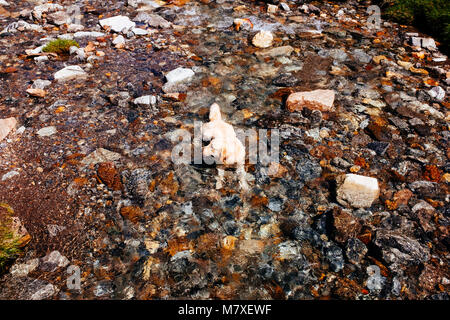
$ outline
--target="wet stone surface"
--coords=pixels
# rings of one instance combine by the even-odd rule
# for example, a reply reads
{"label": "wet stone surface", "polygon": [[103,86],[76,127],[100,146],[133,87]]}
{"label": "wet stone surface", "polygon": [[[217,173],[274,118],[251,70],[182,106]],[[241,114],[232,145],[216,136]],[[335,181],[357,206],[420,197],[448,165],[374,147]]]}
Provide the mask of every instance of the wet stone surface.
{"label": "wet stone surface", "polygon": [[[0,299],[448,299],[449,193],[449,63],[433,46],[413,47],[407,33],[417,30],[384,21],[378,31],[367,28],[367,4],[351,1],[335,3],[288,1],[268,11],[268,2],[246,1],[83,1],[77,18],[70,19],[69,1],[55,0],[52,6],[40,6],[46,1],[21,1],[0,10],[0,119],[15,118],[16,125],[7,129],[0,143],[0,202],[10,204],[32,238],[21,255],[0,278]],[[194,121],[207,122],[210,104],[219,103],[224,119],[236,129],[278,129],[280,133],[279,164],[246,164],[249,191],[243,192],[231,169],[225,171],[223,188],[216,189],[217,167],[203,164],[175,164],[171,158],[175,130],[182,129],[194,134]],[[349,173],[378,179],[380,193],[368,207],[346,207],[337,201],[337,178]],[[291,110],[285,103],[291,94],[315,90],[334,91],[333,107],[319,108],[307,103]],[[56,38],[76,39],[80,48],[73,47],[68,54],[44,53],[41,46]],[[80,270],[80,288],[67,287],[68,270]]]}

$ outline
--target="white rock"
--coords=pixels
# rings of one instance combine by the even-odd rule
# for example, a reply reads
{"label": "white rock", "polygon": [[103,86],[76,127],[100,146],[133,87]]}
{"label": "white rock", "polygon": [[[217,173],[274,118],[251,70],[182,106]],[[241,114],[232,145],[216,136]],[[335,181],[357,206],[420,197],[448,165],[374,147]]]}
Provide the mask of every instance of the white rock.
{"label": "white rock", "polygon": [[435,50],[437,49],[436,44],[433,38],[427,38],[415,37],[411,37],[411,45],[413,46],[425,48],[431,50]]}
{"label": "white rock", "polygon": [[11,118],[0,119],[0,141],[2,141],[9,133],[12,130],[16,127],[17,122],[15,118],[13,117],[9,117]]}
{"label": "white rock", "polygon": [[62,69],[55,73],[54,76],[55,80],[60,81],[64,81],[73,79],[78,78],[76,79],[87,77],[87,73],[80,67],[75,65],[73,66],[69,66]]}
{"label": "white rock", "polygon": [[169,83],[177,83],[181,82],[186,81],[193,77],[195,73],[190,69],[181,67],[178,68],[173,70],[166,74],[166,78]]}
{"label": "white rock", "polygon": [[171,23],[160,16],[156,14],[150,14],[145,12],[141,12],[132,20],[146,23],[150,26],[156,28],[169,28],[171,27]]}
{"label": "white rock", "polygon": [[10,32],[8,33],[13,33],[18,31],[22,32],[23,31],[33,31],[42,32],[43,30],[39,25],[35,24],[30,24],[22,20],[18,20],[20,21],[13,22],[11,23],[3,29],[0,33],[0,34]]}
{"label": "white rock", "polygon": [[75,38],[80,38],[78,39],[85,38],[96,38],[105,36],[105,33],[93,31],[78,31],[80,32],[76,32],[73,36]]}
{"label": "white rock", "polygon": [[133,28],[132,31],[135,35],[140,36],[147,35],[148,33],[149,32],[145,29],[139,28]]}
{"label": "white rock", "polygon": [[38,65],[41,64],[45,63],[44,62],[49,60],[50,59],[46,56],[37,56],[39,57],[35,57],[34,60]]}
{"label": "white rock", "polygon": [[118,36],[111,42],[115,45],[120,44],[124,44],[125,42],[125,38],[121,35]]}
{"label": "white rock", "polygon": [[7,173],[6,173],[3,175],[1,180],[4,181],[5,181],[15,176],[19,175],[19,172],[15,171],[11,171]]}
{"label": "white rock", "polygon": [[255,35],[252,40],[253,45],[260,48],[267,48],[271,46],[273,41],[273,36],[271,32],[269,31],[262,30]]}
{"label": "white rock", "polygon": [[45,46],[46,45],[41,45],[43,46],[40,46],[34,49],[29,49],[25,50],[25,52],[26,54],[31,56],[33,55],[37,55],[42,52],[42,50]]}
{"label": "white rock", "polygon": [[287,4],[283,2],[281,3],[280,4],[280,5],[283,9],[284,10],[288,12],[291,11],[291,10],[288,4]]}
{"label": "white rock", "polygon": [[37,291],[31,296],[31,300],[41,300],[46,299],[51,297],[55,294],[57,290],[55,288],[52,284],[47,284],[47,285],[43,287]]}
{"label": "white rock", "polygon": [[58,251],[52,251],[44,257],[42,258],[42,262],[44,263],[48,263],[56,265],[58,267],[67,267],[65,266],[69,265],[70,261]]}
{"label": "white rock", "polygon": [[[349,205],[355,208],[361,208],[370,207],[375,200],[379,197],[379,191],[380,193],[378,182],[376,178],[353,174],[347,174],[339,179],[338,184],[339,186],[337,190],[337,200],[340,204],[345,205]],[[342,178],[344,180],[342,183]]]}
{"label": "white rock", "polygon": [[112,17],[100,20],[99,22],[102,27],[108,26],[110,27],[112,31],[119,33],[120,32],[124,29],[130,29],[135,27],[136,25],[135,23],[131,21],[128,17],[124,16],[114,16],[116,17]]}
{"label": "white rock", "polygon": [[48,126],[43,128],[38,131],[37,132],[38,135],[42,137],[50,136],[56,133],[57,131],[57,130],[55,126]]}
{"label": "white rock", "polygon": [[36,258],[21,264],[14,264],[11,268],[10,273],[14,276],[20,277],[24,277],[26,276],[37,268],[39,264],[39,260],[40,259]]}
{"label": "white rock", "polygon": [[51,81],[47,80],[38,79],[34,80],[32,85],[31,88],[36,89],[44,89],[50,85],[51,85]]}
{"label": "white rock", "polygon": [[277,12],[278,8],[278,6],[270,4],[268,4],[267,12],[273,14]]}
{"label": "white rock", "polygon": [[[128,0],[128,5],[138,9],[138,11],[151,11],[160,7],[162,6],[157,2],[159,1],[147,0]],[[139,5],[139,9],[138,7]]]}
{"label": "white rock", "polygon": [[434,87],[430,90],[428,92],[429,96],[438,101],[442,101],[445,97],[446,92],[445,91],[444,89],[439,86],[435,86],[437,87]]}
{"label": "white rock", "polygon": [[67,40],[73,40],[74,37],[73,34],[67,33],[65,34],[58,35],[58,39]]}
{"label": "white rock", "polygon": [[142,96],[135,99],[133,100],[134,104],[138,105],[142,105],[146,106],[155,105],[156,103],[156,96],[148,95],[144,96]]}
{"label": "white rock", "polygon": [[62,5],[50,3],[46,3],[35,7],[34,8],[32,12],[33,16],[38,20],[40,20],[42,18],[42,14],[45,13],[53,12],[63,10],[65,9],[61,6]]}
{"label": "white rock", "polygon": [[47,16],[47,20],[58,26],[71,22],[71,17],[64,11],[56,11],[58,12],[51,13]]}
{"label": "white rock", "polygon": [[84,26],[79,24],[69,24],[67,28],[67,31],[70,32],[76,32],[84,30]]}

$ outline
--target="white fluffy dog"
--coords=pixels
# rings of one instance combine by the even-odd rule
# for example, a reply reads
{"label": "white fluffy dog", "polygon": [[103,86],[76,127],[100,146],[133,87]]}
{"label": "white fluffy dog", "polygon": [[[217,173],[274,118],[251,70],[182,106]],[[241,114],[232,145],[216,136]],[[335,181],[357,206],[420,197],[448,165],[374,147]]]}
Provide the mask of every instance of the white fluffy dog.
{"label": "white fluffy dog", "polygon": [[[210,112],[209,116],[210,122],[203,124],[202,129],[202,139],[205,141],[212,141],[203,150],[203,156],[207,157],[211,157],[215,160],[216,164],[223,165],[226,167],[236,165],[236,172],[239,177],[239,182],[242,189],[247,191],[248,187],[245,177],[245,147],[237,137],[232,126],[224,121],[222,119],[219,105],[215,103],[210,106]],[[216,189],[222,188],[225,171],[224,167],[218,167],[218,177],[216,185]]]}

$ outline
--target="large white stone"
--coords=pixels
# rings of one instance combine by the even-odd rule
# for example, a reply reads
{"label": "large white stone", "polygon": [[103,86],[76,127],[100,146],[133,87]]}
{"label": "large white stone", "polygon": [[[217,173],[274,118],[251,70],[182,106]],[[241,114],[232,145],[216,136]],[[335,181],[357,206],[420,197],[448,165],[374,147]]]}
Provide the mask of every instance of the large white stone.
{"label": "large white stone", "polygon": [[267,48],[271,46],[273,41],[273,36],[271,32],[269,31],[262,30],[255,35],[252,40],[253,45],[260,48]]}
{"label": "large white stone", "polygon": [[38,131],[37,132],[38,135],[42,137],[50,136],[56,133],[57,131],[57,130],[55,126],[48,126],[43,128]]}
{"label": "large white stone", "polygon": [[178,68],[173,70],[166,74],[166,78],[169,83],[177,83],[182,82],[188,80],[193,77],[195,73],[190,69],[181,67]]}
{"label": "large white stone", "polygon": [[134,104],[138,105],[142,105],[146,106],[155,105],[156,103],[156,96],[148,95],[144,96],[142,96],[135,99],[133,100]]}
{"label": "large white stone", "polygon": [[338,179],[337,200],[341,205],[350,206],[356,208],[361,208],[370,207],[375,200],[379,197],[379,187],[378,182],[376,178],[353,174],[346,174],[345,176]]}
{"label": "large white stone", "polygon": [[134,28],[136,25],[135,23],[131,21],[128,17],[124,16],[114,16],[116,17],[112,17],[100,20],[99,22],[102,27],[109,26],[113,32],[120,32],[124,29]]}
{"label": "large white stone", "polygon": [[72,36],[75,38],[96,38],[105,36],[105,33],[93,31],[78,31]]}
{"label": "large white stone", "polygon": [[1,119],[0,120],[0,141],[4,139],[9,133],[10,131],[16,127],[17,122],[15,118],[13,117],[9,117],[11,118]]}
{"label": "large white stone", "polygon": [[446,94],[445,90],[440,87],[441,86],[435,86],[437,87],[433,87],[430,91],[429,89],[428,93],[432,98],[438,100],[436,101],[441,101],[445,98],[445,94]]}
{"label": "large white stone", "polygon": [[34,8],[32,12],[33,16],[38,20],[40,20],[42,18],[42,14],[45,13],[49,13],[59,11],[64,9],[61,5],[52,3],[47,3],[45,4],[39,5],[35,7]]}
{"label": "large white stone", "polygon": [[83,78],[87,76],[87,73],[80,67],[75,65],[73,66],[68,66],[60,70],[54,74],[54,76],[55,80],[60,81],[67,81],[67,80]]}

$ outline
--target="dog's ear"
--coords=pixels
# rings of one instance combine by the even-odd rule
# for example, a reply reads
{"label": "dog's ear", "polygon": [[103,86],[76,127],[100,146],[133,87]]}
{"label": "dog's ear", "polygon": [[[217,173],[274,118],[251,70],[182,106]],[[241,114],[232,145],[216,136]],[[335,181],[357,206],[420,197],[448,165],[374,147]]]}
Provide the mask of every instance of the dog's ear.
{"label": "dog's ear", "polygon": [[222,120],[221,119],[221,114],[219,105],[216,103],[215,103],[210,106],[210,112],[209,117],[210,121]]}

